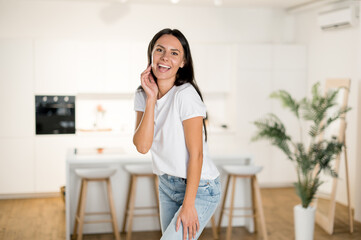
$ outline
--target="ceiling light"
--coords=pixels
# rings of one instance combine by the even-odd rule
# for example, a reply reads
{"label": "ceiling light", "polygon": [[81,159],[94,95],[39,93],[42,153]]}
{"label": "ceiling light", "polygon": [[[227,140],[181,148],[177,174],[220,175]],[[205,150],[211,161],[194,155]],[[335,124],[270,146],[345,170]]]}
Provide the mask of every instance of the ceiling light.
{"label": "ceiling light", "polygon": [[179,3],[180,0],[171,0],[172,3],[175,4]]}
{"label": "ceiling light", "polygon": [[214,0],[214,5],[217,6],[221,6],[223,4],[223,0]]}

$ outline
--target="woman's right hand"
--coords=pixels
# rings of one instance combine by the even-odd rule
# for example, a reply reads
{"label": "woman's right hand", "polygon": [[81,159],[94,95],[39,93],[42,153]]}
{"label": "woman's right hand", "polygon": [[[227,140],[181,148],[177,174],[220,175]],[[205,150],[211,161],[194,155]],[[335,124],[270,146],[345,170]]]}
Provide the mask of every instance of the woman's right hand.
{"label": "woman's right hand", "polygon": [[141,75],[141,85],[146,93],[147,97],[156,101],[157,100],[158,92],[158,87],[151,73],[151,64]]}

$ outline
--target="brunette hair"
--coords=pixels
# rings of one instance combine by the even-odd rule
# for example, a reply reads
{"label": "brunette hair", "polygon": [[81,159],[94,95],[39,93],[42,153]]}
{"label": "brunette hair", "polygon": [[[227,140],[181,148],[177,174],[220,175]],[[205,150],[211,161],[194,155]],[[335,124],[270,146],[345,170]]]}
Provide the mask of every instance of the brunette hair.
{"label": "brunette hair", "polygon": [[[148,46],[148,54],[147,52],[148,60],[148,67],[151,63],[152,59],[152,52],[156,42],[159,38],[166,34],[171,35],[177,38],[180,42],[183,48],[184,52],[184,66],[178,69],[174,85],[178,86],[182,85],[186,83],[190,83],[195,89],[203,102],[203,97],[194,77],[194,73],[193,62],[192,58],[189,44],[185,36],[177,29],[165,28],[157,33],[150,42]],[[203,123],[205,134],[205,139],[207,142],[207,131],[205,123],[205,119],[203,119]],[[154,80],[157,82],[157,78],[153,75]],[[141,85],[138,89],[142,89]]]}

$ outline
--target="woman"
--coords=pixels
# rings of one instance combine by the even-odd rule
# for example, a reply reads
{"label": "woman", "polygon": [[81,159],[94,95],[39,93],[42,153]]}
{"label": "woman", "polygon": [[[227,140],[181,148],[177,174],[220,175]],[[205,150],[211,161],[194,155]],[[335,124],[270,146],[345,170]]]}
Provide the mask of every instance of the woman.
{"label": "woman", "polygon": [[219,172],[209,157],[206,142],[206,130],[204,122],[206,115],[206,109],[199,90],[194,80],[193,65],[189,44],[184,36],[179,30],[163,29],[154,36],[148,47],[148,67],[141,75],[141,86],[137,91],[135,97],[136,125],[133,142],[139,152],[144,154],[151,150],[153,163],[153,172],[159,176],[159,188],[160,212],[162,235],[163,240],[197,239],[212,216],[220,200],[221,188],[219,178]]}

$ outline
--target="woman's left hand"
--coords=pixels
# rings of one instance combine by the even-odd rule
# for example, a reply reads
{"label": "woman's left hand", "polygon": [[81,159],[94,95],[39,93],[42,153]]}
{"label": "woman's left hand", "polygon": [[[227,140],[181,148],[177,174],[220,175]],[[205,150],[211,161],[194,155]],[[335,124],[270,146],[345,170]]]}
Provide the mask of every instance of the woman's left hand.
{"label": "woman's left hand", "polygon": [[185,206],[183,205],[177,218],[176,227],[176,231],[178,231],[180,227],[181,221],[183,225],[183,240],[187,240],[187,234],[189,237],[188,239],[195,238],[197,233],[199,230],[200,224],[199,226],[198,215],[196,209],[194,205],[189,206]]}

